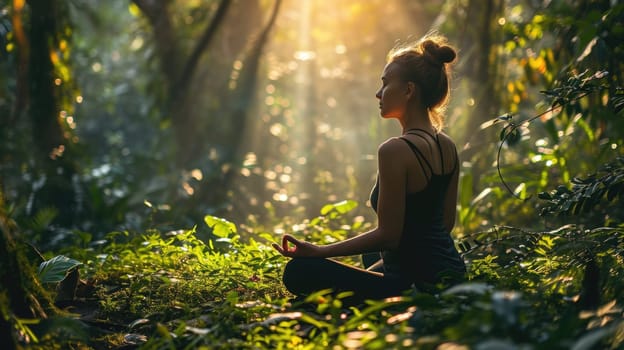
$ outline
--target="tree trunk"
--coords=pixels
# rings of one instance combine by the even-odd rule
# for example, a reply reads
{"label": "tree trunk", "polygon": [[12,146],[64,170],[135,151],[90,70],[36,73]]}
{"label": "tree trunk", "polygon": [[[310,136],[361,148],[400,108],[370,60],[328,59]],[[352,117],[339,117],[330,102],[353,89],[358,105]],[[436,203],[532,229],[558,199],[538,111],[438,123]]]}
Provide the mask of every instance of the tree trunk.
{"label": "tree trunk", "polygon": [[200,135],[198,131],[196,117],[197,113],[192,110],[193,106],[189,92],[193,79],[194,74],[202,56],[213,40],[224,19],[231,2],[230,0],[222,0],[213,17],[190,54],[187,54],[179,43],[169,9],[171,1],[133,0],[150,22],[154,35],[154,39],[162,73],[165,79],[165,85],[166,96],[164,117],[170,119],[176,143],[176,160],[179,167],[185,168],[200,151],[195,146]]}
{"label": "tree trunk", "polygon": [[29,88],[29,108],[32,126],[32,132],[35,148],[35,160],[45,179],[44,185],[35,195],[33,210],[52,206],[58,210],[58,215],[55,222],[64,226],[70,226],[73,222],[77,211],[75,205],[75,193],[72,182],[75,172],[75,168],[65,153],[68,151],[69,145],[62,129],[59,118],[60,109],[58,91],[64,82],[55,76],[52,55],[56,54],[55,41],[55,35],[59,30],[57,23],[59,12],[58,4],[56,0],[30,1],[30,48],[20,48],[29,52],[28,76]]}
{"label": "tree trunk", "polygon": [[170,0],[155,1],[151,0],[135,0],[133,1],[146,17],[152,27],[156,51],[160,62],[160,68],[165,78],[165,82],[168,86],[164,87],[166,91],[169,91],[178,79],[180,71],[182,52],[178,39],[176,35],[170,15],[169,7],[172,1]]}
{"label": "tree trunk", "polygon": [[242,73],[237,85],[237,88],[230,98],[228,103],[231,105],[232,117],[232,121],[229,133],[223,140],[230,140],[240,138],[238,135],[244,134],[244,126],[246,125],[247,113],[255,99],[257,88],[257,77],[263,50],[268,41],[270,32],[274,25],[282,0],[275,0],[271,15],[266,25],[255,41],[243,63]]}
{"label": "tree trunk", "polygon": [[[498,96],[495,92],[499,65],[495,48],[497,19],[502,15],[503,5],[502,0],[471,0],[468,5],[463,19],[464,29],[459,41],[460,47],[460,52],[464,53],[462,65],[463,69],[459,74],[472,86],[479,88],[473,89],[474,93],[475,106],[468,119],[470,127],[465,128],[466,134],[460,135],[459,139],[470,143],[470,148],[462,151],[462,158],[472,162],[473,186],[473,191],[478,191],[481,174],[491,167],[492,158],[482,157],[475,159],[471,158],[496,141],[497,134],[493,128],[482,130],[475,130],[479,125],[488,120],[495,118],[500,108],[500,101]],[[479,137],[471,137],[475,135]]]}
{"label": "tree trunk", "polygon": [[53,36],[56,31],[55,16],[55,0],[47,1],[31,1],[30,59],[29,74],[31,102],[30,107],[34,139],[40,159],[49,159],[52,150],[64,144],[63,132],[58,119],[59,109],[57,105],[57,100],[55,86],[54,68],[51,60]]}
{"label": "tree trunk", "polygon": [[17,53],[17,74],[15,94],[15,100],[9,117],[7,123],[9,126],[13,125],[19,118],[27,103],[28,92],[27,85],[28,59],[29,54],[28,50],[29,46],[27,42],[27,38],[23,22],[24,3],[19,1],[14,1],[13,6],[13,11],[11,16],[12,31],[19,49]]}
{"label": "tree trunk", "polygon": [[15,336],[13,320],[17,318],[34,318],[43,319],[57,312],[50,298],[41,285],[25,256],[24,252],[16,242],[14,238],[15,232],[15,225],[6,214],[1,182],[0,178],[0,314],[0,337],[5,348],[17,348],[17,341]]}
{"label": "tree trunk", "polygon": [[[222,162],[226,164],[234,162],[237,157],[241,157],[243,152],[244,141],[241,135],[246,135],[249,130],[245,130],[247,125],[248,112],[252,105],[255,99],[257,90],[257,81],[263,50],[269,39],[269,35],[274,25],[278,15],[282,0],[275,0],[271,14],[265,26],[258,36],[249,50],[243,63],[240,78],[237,84],[237,88],[228,98],[228,102],[230,114],[230,121],[221,141],[229,143],[227,148],[231,150],[229,154],[226,154]],[[225,198],[226,191],[230,189],[231,184],[235,176],[236,167],[230,167],[228,171],[224,174],[223,181],[220,185],[221,190],[217,191],[213,188],[205,186],[198,199],[205,201],[212,201],[218,203]],[[210,133],[207,129],[205,133]]]}

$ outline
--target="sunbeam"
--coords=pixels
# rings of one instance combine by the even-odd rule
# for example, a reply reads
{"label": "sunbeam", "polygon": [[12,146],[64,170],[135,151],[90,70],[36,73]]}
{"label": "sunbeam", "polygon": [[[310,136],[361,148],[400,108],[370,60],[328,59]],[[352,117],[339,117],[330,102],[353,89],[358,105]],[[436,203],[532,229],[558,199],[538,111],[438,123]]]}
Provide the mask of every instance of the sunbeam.
{"label": "sunbeam", "polygon": [[249,116],[241,171],[232,188],[234,213],[247,218],[249,212],[261,217],[265,211],[269,221],[287,216],[301,219],[318,215],[319,208],[330,202],[351,199],[360,203],[359,214],[372,215],[365,203],[376,172],[376,147],[380,142],[396,133],[398,126],[379,118],[375,94],[387,51],[397,43],[425,33],[433,19],[426,21],[416,19],[425,16],[425,11],[411,6],[376,0],[364,3],[358,1],[344,0],[335,4],[308,0],[284,2],[270,41],[264,51],[263,62],[264,75],[258,80],[257,101]]}

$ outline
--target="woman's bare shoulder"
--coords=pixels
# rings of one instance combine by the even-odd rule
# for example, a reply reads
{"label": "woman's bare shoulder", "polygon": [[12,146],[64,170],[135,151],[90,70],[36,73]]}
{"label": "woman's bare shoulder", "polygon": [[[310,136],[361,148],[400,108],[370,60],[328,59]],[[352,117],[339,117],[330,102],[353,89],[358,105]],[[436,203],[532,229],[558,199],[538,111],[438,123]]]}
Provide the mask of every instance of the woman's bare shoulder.
{"label": "woman's bare shoulder", "polygon": [[390,137],[379,145],[379,150],[390,150],[395,149],[400,146],[399,145],[403,143],[405,141],[401,141],[400,137]]}
{"label": "woman's bare shoulder", "polygon": [[378,150],[378,156],[386,158],[392,158],[396,159],[396,157],[400,157],[405,151],[405,142],[399,137],[391,137],[379,145]]}
{"label": "woman's bare shoulder", "polygon": [[439,142],[443,144],[455,146],[455,143],[453,139],[447,134],[443,132],[439,132],[438,135]]}

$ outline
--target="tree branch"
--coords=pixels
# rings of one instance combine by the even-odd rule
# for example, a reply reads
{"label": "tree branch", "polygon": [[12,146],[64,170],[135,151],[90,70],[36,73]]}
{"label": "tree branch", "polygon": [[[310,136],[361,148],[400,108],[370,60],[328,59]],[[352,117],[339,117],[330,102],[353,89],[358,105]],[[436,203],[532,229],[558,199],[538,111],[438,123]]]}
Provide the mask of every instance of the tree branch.
{"label": "tree branch", "polygon": [[[236,125],[245,126],[248,108],[252,102],[256,89],[256,85],[260,60],[262,51],[268,40],[269,34],[275,23],[282,0],[276,0],[270,17],[266,25],[258,37],[246,58],[243,67],[243,73],[235,97],[236,101],[231,118],[233,121],[232,125]],[[232,179],[233,173],[231,170],[225,174],[224,184],[227,189]],[[230,155],[230,160],[234,157],[238,150]],[[240,148],[241,144],[236,147]]]}
{"label": "tree branch", "polygon": [[185,83],[191,78],[194,73],[202,54],[215,36],[217,30],[224,19],[231,2],[230,0],[222,0],[217,9],[213,19],[206,28],[202,36],[198,42],[183,68],[183,70],[181,74],[174,84],[173,92],[176,97],[184,95],[189,85]]}
{"label": "tree branch", "polygon": [[247,71],[241,76],[241,82],[239,85],[241,88],[239,99],[239,104],[245,110],[251,101],[253,91],[255,90],[255,84],[262,51],[268,40],[268,36],[276,20],[282,0],[276,0],[270,17],[265,27],[256,41],[242,67]]}
{"label": "tree branch", "polygon": [[[172,0],[161,0],[157,1],[151,0],[132,0],[146,17],[152,26],[155,44],[160,63],[160,67],[169,85],[170,90],[173,86],[173,82],[177,81],[179,76],[179,65],[178,58],[180,54],[180,48],[177,42],[176,37],[168,8]],[[171,96],[171,92],[167,95]]]}

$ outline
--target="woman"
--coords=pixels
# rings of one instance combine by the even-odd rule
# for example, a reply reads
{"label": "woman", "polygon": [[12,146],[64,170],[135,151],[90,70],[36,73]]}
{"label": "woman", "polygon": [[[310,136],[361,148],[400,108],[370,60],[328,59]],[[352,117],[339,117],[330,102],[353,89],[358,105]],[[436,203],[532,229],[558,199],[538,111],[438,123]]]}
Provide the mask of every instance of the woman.
{"label": "woman", "polygon": [[[383,84],[375,96],[379,99],[380,114],[384,118],[397,120],[402,128],[402,135],[388,139],[378,149],[378,178],[370,196],[371,205],[377,214],[378,225],[375,229],[343,241],[320,246],[285,235],[281,245],[272,244],[282,255],[293,258],[285,267],[283,281],[288,290],[297,295],[305,295],[315,291],[330,288],[336,291],[353,291],[356,299],[381,298],[398,295],[414,286],[457,282],[465,274],[465,266],[449,235],[455,222],[459,164],[455,143],[441,131],[443,124],[442,113],[449,99],[449,64],[455,60],[456,53],[441,36],[428,36],[413,46],[390,51],[381,79]],[[381,252],[379,261],[365,270],[343,264],[326,258],[371,253]]]}

